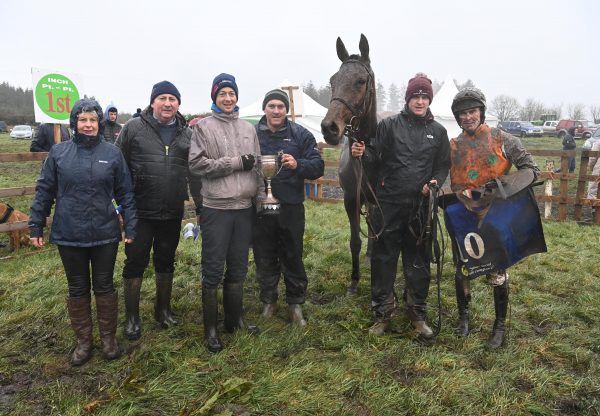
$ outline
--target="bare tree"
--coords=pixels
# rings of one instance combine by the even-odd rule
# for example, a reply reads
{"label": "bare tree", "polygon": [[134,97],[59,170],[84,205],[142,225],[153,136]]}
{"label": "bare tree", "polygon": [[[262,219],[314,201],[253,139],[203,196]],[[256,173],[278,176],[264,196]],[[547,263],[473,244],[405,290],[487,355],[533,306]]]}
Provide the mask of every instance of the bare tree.
{"label": "bare tree", "polygon": [[577,104],[569,104],[568,108],[567,109],[569,118],[575,120],[579,120],[584,119],[584,105],[580,103],[575,103]]}
{"label": "bare tree", "polygon": [[393,83],[389,86],[388,92],[388,96],[389,100],[388,105],[388,110],[394,112],[398,112],[400,108],[400,102],[401,98],[400,91],[397,86]]}
{"label": "bare tree", "polygon": [[589,111],[591,115],[592,119],[594,123],[599,123],[600,121],[600,106],[598,105],[590,105],[589,107]]}
{"label": "bare tree", "polygon": [[308,83],[303,86],[303,92],[316,101],[318,98],[318,92],[312,80],[311,79]]}
{"label": "bare tree", "polygon": [[520,113],[520,119],[528,121],[533,120],[539,120],[544,112],[544,105],[540,102],[532,98],[528,98],[525,103],[521,108]]}
{"label": "bare tree", "polygon": [[551,114],[555,115],[557,120],[560,120],[562,117],[562,104],[557,105],[549,106],[545,107],[544,112],[546,114]]}
{"label": "bare tree", "polygon": [[384,109],[387,102],[387,93],[386,93],[384,85],[380,82],[378,80],[376,88],[377,108],[382,110]]}
{"label": "bare tree", "polygon": [[494,115],[498,118],[500,122],[509,120],[517,118],[520,110],[520,106],[517,100],[513,97],[506,95],[499,95],[492,100],[490,104],[489,109],[490,113]]}

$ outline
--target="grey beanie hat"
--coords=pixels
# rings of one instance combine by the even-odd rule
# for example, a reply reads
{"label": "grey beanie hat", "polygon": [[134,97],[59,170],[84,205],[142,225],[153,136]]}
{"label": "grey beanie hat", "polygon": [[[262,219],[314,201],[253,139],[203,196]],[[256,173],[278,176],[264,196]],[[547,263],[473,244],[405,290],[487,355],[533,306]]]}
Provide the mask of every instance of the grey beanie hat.
{"label": "grey beanie hat", "polygon": [[264,98],[262,105],[263,112],[268,102],[274,99],[275,99],[279,100],[283,102],[285,106],[287,111],[289,112],[289,100],[288,96],[286,92],[280,89],[274,89],[268,92],[267,92]]}

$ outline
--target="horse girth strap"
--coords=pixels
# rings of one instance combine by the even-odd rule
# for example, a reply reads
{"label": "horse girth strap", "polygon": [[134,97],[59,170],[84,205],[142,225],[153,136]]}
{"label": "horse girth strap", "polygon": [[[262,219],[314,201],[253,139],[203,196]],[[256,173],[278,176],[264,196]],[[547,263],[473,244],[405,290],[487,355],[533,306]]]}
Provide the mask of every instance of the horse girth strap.
{"label": "horse girth strap", "polygon": [[6,210],[4,214],[0,219],[0,224],[6,223],[12,214],[14,210],[14,208],[8,204],[6,204],[7,209]]}

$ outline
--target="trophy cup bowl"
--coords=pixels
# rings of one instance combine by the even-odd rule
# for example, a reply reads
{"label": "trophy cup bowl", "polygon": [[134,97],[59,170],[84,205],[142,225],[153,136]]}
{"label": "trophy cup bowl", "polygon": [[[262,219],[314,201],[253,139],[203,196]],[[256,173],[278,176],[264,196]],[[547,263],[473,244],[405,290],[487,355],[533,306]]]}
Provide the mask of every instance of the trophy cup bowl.
{"label": "trophy cup bowl", "polygon": [[261,203],[262,211],[263,214],[278,214],[280,210],[280,202],[272,195],[271,180],[277,173],[279,168],[279,157],[276,155],[262,155],[260,158],[260,166],[262,175],[267,182],[266,197]]}

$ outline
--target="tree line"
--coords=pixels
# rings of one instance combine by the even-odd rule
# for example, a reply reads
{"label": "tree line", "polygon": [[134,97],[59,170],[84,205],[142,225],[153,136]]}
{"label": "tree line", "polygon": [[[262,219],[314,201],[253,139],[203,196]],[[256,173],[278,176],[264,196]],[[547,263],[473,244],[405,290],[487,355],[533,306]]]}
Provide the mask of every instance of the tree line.
{"label": "tree line", "polygon": [[24,89],[20,87],[14,87],[6,82],[2,82],[0,85],[0,120],[5,122],[10,125],[27,124],[33,124],[35,117],[34,112],[33,93],[32,89]]}
{"label": "tree line", "polygon": [[[588,113],[586,115],[586,108],[582,103],[568,104],[563,114],[563,105],[546,105],[533,98],[529,98],[522,104],[513,96],[502,94],[488,102],[488,111],[501,121],[512,120],[522,120],[527,121],[542,120],[553,116],[557,119],[566,118],[578,120],[586,119],[588,114],[594,123],[600,123],[600,105],[591,105],[587,107]],[[379,112],[387,111],[394,112],[400,111],[405,104],[404,97],[406,90],[406,83],[399,86],[392,82],[387,89],[379,80],[376,85],[377,108]],[[328,107],[331,99],[331,88],[329,84],[317,88],[312,80],[303,85],[304,92],[324,107]],[[467,87],[476,87],[475,83],[469,79],[463,82],[454,79],[455,85],[459,91]],[[434,96],[443,84],[433,79],[432,84]]]}

